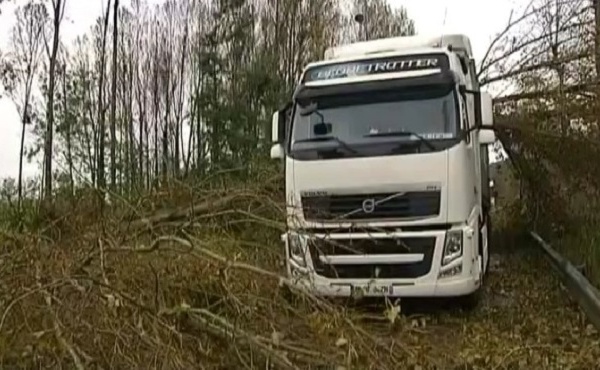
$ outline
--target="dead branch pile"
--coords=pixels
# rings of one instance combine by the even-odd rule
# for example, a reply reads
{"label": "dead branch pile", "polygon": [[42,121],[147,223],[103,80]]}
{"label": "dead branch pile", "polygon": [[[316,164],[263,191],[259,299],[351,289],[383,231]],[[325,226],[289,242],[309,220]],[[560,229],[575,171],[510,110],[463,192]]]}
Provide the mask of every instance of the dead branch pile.
{"label": "dead branch pile", "polygon": [[[372,335],[360,325],[353,315],[339,306],[296,292],[292,303],[282,293],[278,271],[281,248],[275,215],[282,210],[268,183],[263,181],[260,186],[241,185],[237,187],[205,189],[194,192],[194,206],[176,206],[170,211],[141,216],[137,221],[126,223],[122,217],[107,221],[103,227],[91,228],[53,240],[36,235],[4,234],[0,246],[0,368],[185,369],[370,369],[404,369],[404,364],[417,361],[406,346],[385,337]],[[144,230],[132,234],[134,228]]]}

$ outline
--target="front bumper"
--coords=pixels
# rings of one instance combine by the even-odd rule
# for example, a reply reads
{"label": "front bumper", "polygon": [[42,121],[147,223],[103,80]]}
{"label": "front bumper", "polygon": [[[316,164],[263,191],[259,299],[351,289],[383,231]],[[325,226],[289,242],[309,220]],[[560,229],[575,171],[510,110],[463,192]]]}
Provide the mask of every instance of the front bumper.
{"label": "front bumper", "polygon": [[[303,278],[291,280],[295,286],[317,296],[330,297],[348,297],[356,295],[367,297],[453,297],[467,295],[476,291],[479,286],[478,279],[470,276],[466,277],[461,277],[445,281],[408,283],[400,280],[372,281],[364,281],[356,280],[341,282],[316,276],[312,279]],[[361,287],[360,292],[357,292],[357,286]]]}
{"label": "front bumper", "polygon": [[[462,230],[462,255],[442,266],[442,262],[447,232],[445,230],[420,232],[392,232],[363,234],[355,233],[321,234],[304,235],[292,232],[282,235],[286,248],[287,271],[290,281],[297,287],[318,296],[345,297],[356,295],[368,297],[449,297],[467,295],[477,290],[480,285],[481,260],[478,256],[477,239],[471,228],[467,226],[452,231]],[[346,245],[350,242],[371,242],[383,241],[389,245],[391,241],[408,240],[419,242],[426,240],[434,240],[430,246],[419,251],[409,250],[402,253],[381,253],[341,254],[333,253],[329,250],[316,252],[312,244],[315,240],[322,242],[337,242]],[[290,251],[290,235],[293,235],[300,247]],[[332,266],[337,270],[332,276]],[[340,266],[341,273],[336,272]]]}

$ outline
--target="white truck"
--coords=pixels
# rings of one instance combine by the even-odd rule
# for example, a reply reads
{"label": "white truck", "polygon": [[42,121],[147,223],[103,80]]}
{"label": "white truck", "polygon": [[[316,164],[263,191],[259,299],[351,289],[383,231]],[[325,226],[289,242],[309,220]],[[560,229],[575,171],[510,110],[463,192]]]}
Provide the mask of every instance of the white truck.
{"label": "white truck", "polygon": [[438,37],[399,37],[360,42],[328,49],[323,60],[306,65],[291,101],[273,115],[271,158],[283,160],[287,203],[287,231],[283,236],[287,274],[294,285],[321,296],[456,297],[469,306],[476,304],[489,261],[490,201],[488,146],[495,142],[491,95],[480,90],[469,38],[464,35],[443,35]]}

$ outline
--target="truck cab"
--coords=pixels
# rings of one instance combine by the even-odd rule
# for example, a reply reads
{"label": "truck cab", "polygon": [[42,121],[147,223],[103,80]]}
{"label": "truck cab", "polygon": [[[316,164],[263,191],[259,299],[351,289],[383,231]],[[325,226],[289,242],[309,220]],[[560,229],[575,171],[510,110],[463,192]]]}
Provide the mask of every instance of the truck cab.
{"label": "truck cab", "polygon": [[282,236],[288,277],[292,284],[321,296],[459,297],[474,297],[481,286],[489,262],[490,198],[488,146],[495,142],[491,95],[480,91],[469,39],[463,35],[444,35],[437,37],[399,37],[362,42],[328,49],[324,60],[306,65],[290,102],[273,114],[271,158],[284,161],[287,230]]}

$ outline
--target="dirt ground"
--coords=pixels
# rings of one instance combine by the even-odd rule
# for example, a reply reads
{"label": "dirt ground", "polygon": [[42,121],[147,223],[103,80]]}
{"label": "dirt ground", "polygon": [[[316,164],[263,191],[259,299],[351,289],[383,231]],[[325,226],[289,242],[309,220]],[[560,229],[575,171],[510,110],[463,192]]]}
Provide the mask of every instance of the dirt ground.
{"label": "dirt ground", "polygon": [[404,319],[407,324],[400,330],[377,325],[372,326],[373,332],[385,337],[389,335],[407,347],[415,358],[413,368],[468,369],[589,369],[600,368],[600,336],[571,299],[555,277],[550,265],[537,249],[533,247],[522,251],[491,255],[490,270],[480,306],[471,312],[461,312],[452,302],[436,301],[418,301],[408,302],[409,310]]}

